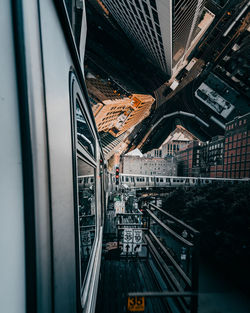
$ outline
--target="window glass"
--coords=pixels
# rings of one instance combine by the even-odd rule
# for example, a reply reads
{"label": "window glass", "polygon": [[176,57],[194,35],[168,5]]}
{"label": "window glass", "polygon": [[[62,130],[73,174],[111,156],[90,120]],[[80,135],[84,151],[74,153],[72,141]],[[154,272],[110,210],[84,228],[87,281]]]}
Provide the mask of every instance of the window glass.
{"label": "window glass", "polygon": [[143,2],[144,3],[142,3],[146,14],[149,16],[150,16],[149,10],[147,4]]}
{"label": "window glass", "polygon": [[93,245],[96,229],[96,211],[95,188],[95,169],[82,159],[78,158],[78,215],[79,219],[80,239],[81,278],[81,283],[83,283],[89,259]]}
{"label": "window glass", "polygon": [[153,8],[157,9],[156,5],[155,0],[150,0],[150,3]]}
{"label": "window glass", "polygon": [[77,136],[78,140],[83,147],[94,157],[95,157],[95,142],[94,137],[88,125],[85,117],[82,111],[78,100],[76,100],[76,110],[77,130]]}

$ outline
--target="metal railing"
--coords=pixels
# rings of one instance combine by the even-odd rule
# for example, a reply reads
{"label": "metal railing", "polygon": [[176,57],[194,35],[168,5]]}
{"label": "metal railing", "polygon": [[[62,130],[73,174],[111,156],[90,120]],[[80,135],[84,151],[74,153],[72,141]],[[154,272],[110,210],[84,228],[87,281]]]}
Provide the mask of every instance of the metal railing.
{"label": "metal railing", "polygon": [[[199,247],[200,235],[198,231],[152,203],[148,203],[145,212],[149,218],[148,225],[148,232],[145,236],[149,251],[157,264],[160,271],[168,286],[168,290],[166,296],[172,295],[180,312],[187,312],[196,313],[198,309],[198,283],[199,261]],[[165,292],[160,296],[164,296]]]}
{"label": "metal railing", "polygon": [[147,203],[142,208],[142,212],[130,213],[118,213],[116,217],[117,221],[116,225],[117,231],[117,247],[119,248],[124,245],[123,240],[123,233],[126,228],[134,229],[143,231],[143,238],[144,240],[142,244],[145,254],[135,253],[121,253],[120,257],[146,258],[153,261],[162,278],[165,283],[166,288],[160,292],[153,291],[128,293],[129,298],[134,297],[138,300],[140,297],[149,298],[156,297],[165,298],[165,301],[170,298],[169,303],[169,312],[174,312],[197,313],[198,307],[198,282],[199,260],[199,247],[200,235],[198,231],[193,228],[156,205],[151,203]]}

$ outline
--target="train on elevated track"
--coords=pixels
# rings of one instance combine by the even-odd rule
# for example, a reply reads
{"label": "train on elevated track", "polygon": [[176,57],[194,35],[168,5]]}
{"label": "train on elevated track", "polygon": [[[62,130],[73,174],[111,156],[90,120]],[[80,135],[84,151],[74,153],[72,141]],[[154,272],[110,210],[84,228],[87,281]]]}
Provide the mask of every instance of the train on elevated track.
{"label": "train on elevated track", "polygon": [[[128,174],[122,173],[124,174],[120,174],[120,184],[126,187],[127,186],[131,188],[155,187],[166,187],[187,186],[191,186],[209,184],[214,184],[218,183],[229,184],[248,183],[250,180],[249,178],[241,179],[218,178],[204,177],[188,177],[172,176],[142,175]],[[114,176],[112,178],[114,184]]]}

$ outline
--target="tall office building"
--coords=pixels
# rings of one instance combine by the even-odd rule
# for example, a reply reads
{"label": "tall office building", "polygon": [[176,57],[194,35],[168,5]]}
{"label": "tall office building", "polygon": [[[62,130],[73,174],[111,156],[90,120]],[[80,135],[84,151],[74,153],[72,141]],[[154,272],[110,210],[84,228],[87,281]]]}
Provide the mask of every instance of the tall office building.
{"label": "tall office building", "polygon": [[134,127],[150,114],[151,107],[154,102],[154,98],[149,95],[138,94],[134,94],[128,97],[121,99],[103,101],[104,106],[101,104],[94,112],[96,123],[99,131],[109,132],[112,136],[117,137],[128,130],[132,129]]}
{"label": "tall office building", "polygon": [[131,40],[155,63],[166,73],[170,76],[175,72],[177,67],[184,57],[192,42],[196,34],[198,25],[204,6],[205,0],[115,0],[102,0],[103,3],[113,16]]}

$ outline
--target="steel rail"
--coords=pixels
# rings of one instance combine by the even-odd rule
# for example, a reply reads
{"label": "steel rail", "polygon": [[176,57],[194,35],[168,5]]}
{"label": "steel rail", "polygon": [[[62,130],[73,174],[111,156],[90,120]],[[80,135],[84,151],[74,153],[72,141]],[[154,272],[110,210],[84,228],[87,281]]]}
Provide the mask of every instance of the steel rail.
{"label": "steel rail", "polygon": [[130,297],[193,297],[198,295],[197,293],[191,292],[175,292],[163,291],[161,292],[129,292],[128,295]]}
{"label": "steel rail", "polygon": [[192,247],[195,245],[189,241],[185,239],[170,228],[156,217],[156,215],[152,213],[149,209],[146,209],[146,211],[158,224],[174,237],[181,242],[186,245],[190,247]]}
{"label": "steel rail", "polygon": [[[145,238],[151,251],[151,253],[153,257],[156,261],[162,274],[166,281],[166,284],[170,286],[170,288],[174,290],[176,292],[184,292],[183,288],[181,286],[177,280],[174,275],[164,261],[153,244],[151,240],[148,235],[145,235]],[[188,308],[188,305],[184,298],[180,299],[176,298],[177,302],[182,313],[183,312],[189,312]]]}
{"label": "steel rail", "polygon": [[175,217],[169,213],[158,207],[154,204],[150,203],[150,207],[151,206],[159,211],[165,215],[169,217],[183,226],[191,231],[195,234],[199,234],[199,231],[198,231],[192,227],[188,225],[184,222]]}
{"label": "steel rail", "polygon": [[189,286],[190,288],[192,285],[191,280],[182,269],[169,252],[160,241],[153,232],[152,230],[149,230],[149,233],[153,238],[156,242],[172,263],[174,267],[178,272],[181,276],[182,278]]}

